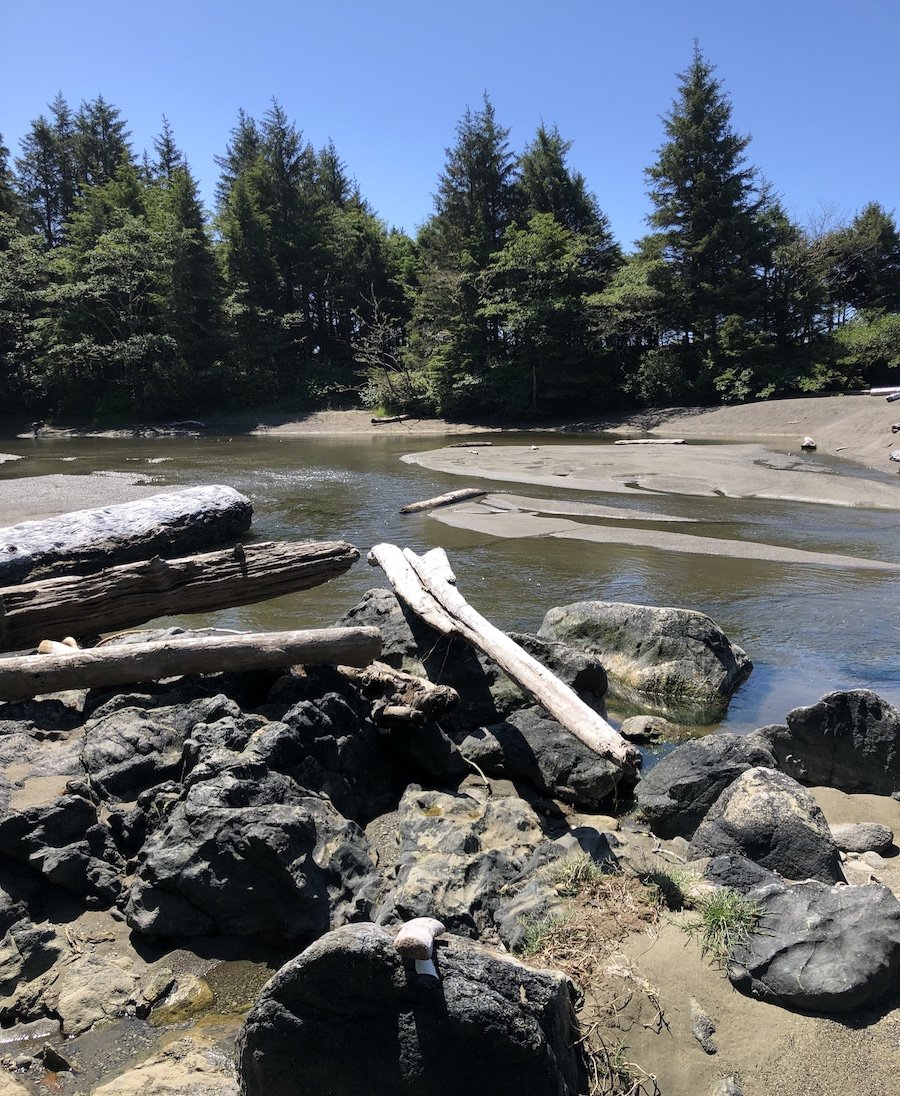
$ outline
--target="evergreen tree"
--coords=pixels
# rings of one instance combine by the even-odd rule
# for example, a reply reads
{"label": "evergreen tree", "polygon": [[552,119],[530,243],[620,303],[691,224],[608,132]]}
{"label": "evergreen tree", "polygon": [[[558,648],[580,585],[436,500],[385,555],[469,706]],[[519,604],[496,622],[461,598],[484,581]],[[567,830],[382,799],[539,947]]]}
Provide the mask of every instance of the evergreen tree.
{"label": "evergreen tree", "polygon": [[14,179],[8,163],[9,150],[3,143],[2,134],[0,134],[0,214],[15,216],[18,212],[18,202],[14,187]]}
{"label": "evergreen tree", "polygon": [[57,134],[45,116],[41,115],[31,125],[30,131],[21,141],[22,154],[16,160],[19,189],[29,222],[40,234],[47,248],[51,248],[61,243],[64,220],[68,213],[64,205],[61,165],[62,155]]}
{"label": "evergreen tree", "polygon": [[[753,170],[746,165],[745,152],[750,138],[739,136],[731,126],[731,104],[697,46],[691,65],[679,78],[679,95],[663,122],[668,140],[659,150],[657,163],[646,170],[654,209],[648,220],[661,234],[666,261],[673,267],[678,337],[695,349],[698,362],[716,358],[719,328],[726,316],[750,317],[758,307],[757,261],[759,256],[756,189]],[[709,395],[709,387],[700,379],[693,395]]]}
{"label": "evergreen tree", "polygon": [[173,132],[167,117],[163,115],[161,132],[153,141],[156,157],[152,164],[150,169],[152,177],[171,180],[177,170],[185,168],[185,162],[184,155],[175,143]]}
{"label": "evergreen tree", "polygon": [[103,186],[114,178],[122,160],[131,161],[130,132],[126,128],[127,124],[116,107],[106,102],[102,95],[98,95],[94,100],[82,102],[74,120],[74,139],[76,172],[80,188]]}

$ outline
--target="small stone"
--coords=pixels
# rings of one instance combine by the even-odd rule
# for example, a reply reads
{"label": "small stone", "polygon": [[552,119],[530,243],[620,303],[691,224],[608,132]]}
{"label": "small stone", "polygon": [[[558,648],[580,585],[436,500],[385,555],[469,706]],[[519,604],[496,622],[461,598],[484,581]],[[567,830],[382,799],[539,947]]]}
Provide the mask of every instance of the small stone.
{"label": "small stone", "polygon": [[888,848],[893,844],[894,835],[892,831],[887,827],[877,823],[850,823],[832,825],[830,829],[835,843],[839,849],[848,852],[866,853],[870,851],[879,852]]}
{"label": "small stone", "polygon": [[193,974],[185,974],[180,977],[176,986],[164,1004],[154,1009],[151,1014],[151,1022],[157,1026],[165,1026],[181,1022],[210,1009],[214,1001],[213,991],[205,979]]}
{"label": "small stone", "polygon": [[691,1033],[706,1053],[710,1055],[717,1053],[717,1047],[712,1037],[717,1029],[714,1021],[695,998],[691,995],[690,1001]]}
{"label": "small stone", "polygon": [[712,1096],[743,1096],[743,1090],[737,1078],[733,1076],[729,1076],[720,1080],[712,1092]]}
{"label": "small stone", "polygon": [[674,737],[674,727],[669,721],[661,717],[644,715],[626,718],[620,726],[620,734],[630,741],[638,743],[651,743]]}

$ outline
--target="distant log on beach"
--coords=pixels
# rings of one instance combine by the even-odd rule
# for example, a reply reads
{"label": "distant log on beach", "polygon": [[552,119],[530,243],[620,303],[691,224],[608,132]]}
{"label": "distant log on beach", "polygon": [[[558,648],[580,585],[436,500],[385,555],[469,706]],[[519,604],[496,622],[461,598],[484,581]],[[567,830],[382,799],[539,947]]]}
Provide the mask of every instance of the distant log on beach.
{"label": "distant log on beach", "polygon": [[624,439],[615,441],[614,445],[620,446],[627,445],[681,445],[686,444],[686,440],[682,438],[677,439]]}
{"label": "distant log on beach", "polygon": [[464,441],[450,444],[446,448],[475,448],[490,447],[493,443],[489,441],[480,442],[476,441]]}
{"label": "distant log on beach", "polygon": [[195,637],[177,637],[137,644],[74,651],[66,655],[31,655],[0,659],[0,700],[21,699],[67,689],[123,685],[183,675],[322,664],[365,666],[379,656],[382,644],[380,632],[376,627],[315,629],[302,631]]}
{"label": "distant log on beach", "polygon": [[380,425],[403,422],[412,418],[413,416],[406,414],[402,415],[385,417],[374,417],[370,420],[372,425]]}
{"label": "distant log on beach", "polygon": [[404,514],[424,511],[456,503],[488,494],[486,490],[473,488],[463,488],[401,507],[399,513]]}
{"label": "distant log on beach", "polygon": [[95,572],[107,567],[157,555],[167,558],[220,545],[245,533],[251,525],[252,507],[249,499],[229,486],[212,485],[158,494],[123,504],[76,511],[40,521],[29,521],[0,529],[0,585],[5,586],[35,578]]}
{"label": "distant log on beach", "polygon": [[108,568],[97,574],[59,577],[0,588],[0,650],[22,650],[36,645],[41,639],[60,639],[68,634],[83,635],[133,627],[165,615],[211,611],[261,601],[318,585],[346,572],[359,557],[359,550],[344,541],[315,543],[260,543],[167,561],[159,558]]}

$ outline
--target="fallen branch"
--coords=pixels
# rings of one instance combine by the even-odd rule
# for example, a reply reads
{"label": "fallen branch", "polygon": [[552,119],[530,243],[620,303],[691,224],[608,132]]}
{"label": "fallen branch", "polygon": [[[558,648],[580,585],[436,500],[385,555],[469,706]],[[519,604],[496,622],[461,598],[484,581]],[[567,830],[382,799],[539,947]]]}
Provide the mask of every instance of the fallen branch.
{"label": "fallen branch", "polygon": [[677,439],[624,439],[615,441],[614,445],[620,446],[631,445],[681,445],[686,444],[686,440],[682,438]]}
{"label": "fallen branch", "polygon": [[463,488],[421,501],[403,506],[399,512],[405,514],[424,511],[456,503],[488,494],[486,490],[473,488]]}
{"label": "fallen branch", "polygon": [[45,637],[104,632],[132,627],[165,615],[210,611],[261,601],[319,585],[346,572],[359,557],[359,550],[344,541],[296,544],[265,542],[167,561],[158,558],[109,568],[98,574],[54,578],[0,589],[0,650],[23,650]]}
{"label": "fallen branch", "polygon": [[390,544],[379,544],[371,550],[367,561],[382,568],[400,598],[429,625],[441,634],[460,638],[490,657],[505,673],[564,727],[595,752],[619,765],[628,773],[636,773],[641,763],[640,752],[548,669],[472,608],[447,577],[450,567],[443,550],[434,549],[425,558]]}
{"label": "fallen branch", "polygon": [[461,442],[452,443],[446,447],[449,448],[475,448],[490,447],[493,443],[489,441],[480,442],[476,441],[463,441]]}
{"label": "fallen branch", "polygon": [[384,417],[374,417],[370,420],[372,425],[380,425],[403,422],[412,418],[414,416],[407,414]]}
{"label": "fallen branch", "polygon": [[340,665],[337,670],[367,697],[374,700],[371,711],[373,721],[379,726],[422,724],[438,717],[455,706],[459,699],[458,692],[449,686],[436,685],[426,679],[395,669],[381,662],[376,661],[361,669]]}
{"label": "fallen branch", "polygon": [[185,636],[105,648],[74,650],[65,655],[30,655],[0,659],[0,700],[20,699],[68,689],[123,685],[182,675],[286,667],[296,665],[337,664],[364,667],[381,653],[381,635],[377,628],[337,628],[208,637]]}

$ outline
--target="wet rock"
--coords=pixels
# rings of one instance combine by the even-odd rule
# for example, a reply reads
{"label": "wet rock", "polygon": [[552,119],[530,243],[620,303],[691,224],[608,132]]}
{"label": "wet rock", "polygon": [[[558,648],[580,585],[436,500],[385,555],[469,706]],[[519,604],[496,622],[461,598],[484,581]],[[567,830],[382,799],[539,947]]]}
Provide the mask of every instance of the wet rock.
{"label": "wet rock", "polygon": [[183,1022],[210,1009],[214,1002],[214,994],[207,981],[198,975],[187,973],[179,976],[175,986],[162,1003],[152,1010],[151,1019],[158,1026],[170,1025]]}
{"label": "wet rock", "polygon": [[860,853],[872,852],[881,853],[888,849],[892,846],[894,838],[893,832],[887,827],[877,823],[847,823],[831,825],[830,829],[837,848],[842,851]]}
{"label": "wet rock", "polygon": [[764,766],[777,767],[775,758],[767,743],[756,735],[715,734],[687,742],[677,747],[646,773],[636,788],[636,798],[642,816],[656,834],[664,838],[683,837],[690,838],[705,815],[721,794],[740,774],[754,767]]}
{"label": "wet rock", "polygon": [[138,932],[161,936],[203,936],[217,932],[292,941],[314,938],[335,924],[365,916],[377,881],[365,838],[357,825],[342,818],[328,800],[311,795],[286,776],[269,771],[262,762],[232,753],[232,764],[217,771],[193,770],[186,793],[166,811],[142,848],[126,908],[127,924]]}
{"label": "wet rock", "polygon": [[828,693],[816,704],[795,709],[786,717],[786,727],[765,728],[765,732],[783,770],[804,783],[834,787],[850,793],[861,792],[889,795],[900,789],[900,712],[868,689]]}
{"label": "wet rock", "polygon": [[621,735],[628,740],[637,743],[653,743],[673,738],[675,731],[674,725],[664,718],[657,716],[640,715],[627,718],[622,723],[619,729]]}
{"label": "wet rock", "polygon": [[744,651],[730,642],[720,628],[705,614],[685,609],[653,607],[613,602],[585,601],[549,610],[538,632],[538,637],[564,642],[596,656],[607,670],[611,694],[662,715],[675,714],[682,722],[705,722],[712,715],[724,713],[731,695],[752,670],[752,664]]}
{"label": "wet rock", "polygon": [[569,980],[556,972],[538,971],[476,945],[450,937],[435,957],[440,978],[417,975],[405,968],[389,934],[374,925],[352,925],[328,934],[282,968],[268,984],[240,1033],[237,1050],[238,1071],[244,1096],[294,1096],[299,1091],[344,1096],[466,1096],[477,1092],[497,1096],[576,1096],[583,1082],[572,1018],[573,994]]}
{"label": "wet rock", "polygon": [[493,798],[425,791],[412,785],[403,796],[398,811],[399,851],[396,882],[379,906],[375,919],[380,923],[395,923],[421,916],[437,917],[453,932],[474,937],[493,933],[493,914],[504,886],[519,876],[529,858],[544,839],[537,815],[525,801],[511,796]]}
{"label": "wet rock", "polygon": [[876,883],[864,886],[828,886],[812,880],[788,886],[780,883],[751,892],[750,896],[761,908],[759,931],[733,950],[728,970],[732,983],[743,992],[785,1007],[825,1013],[845,1013],[872,1006],[896,990],[900,969],[900,903],[888,889]]}
{"label": "wet rock", "polygon": [[740,775],[718,799],[696,831],[691,842],[690,853],[693,858],[733,853],[745,856],[756,863],[789,879],[814,879],[830,883],[841,879],[838,855],[825,818],[812,795],[786,774],[765,768],[752,768]]}
{"label": "wet rock", "polygon": [[530,707],[509,716],[505,722],[472,731],[463,736],[453,736],[463,757],[474,762],[486,773],[515,780],[525,779],[537,790],[550,796],[589,809],[595,809],[615,792],[622,776],[622,768],[600,757],[539,708]]}

